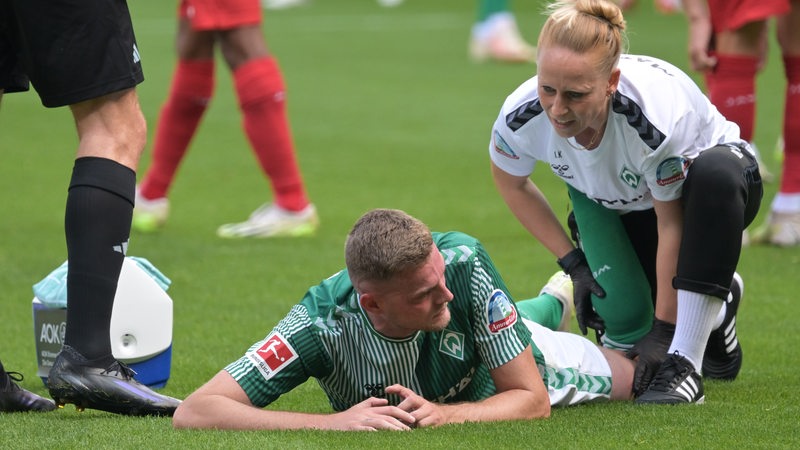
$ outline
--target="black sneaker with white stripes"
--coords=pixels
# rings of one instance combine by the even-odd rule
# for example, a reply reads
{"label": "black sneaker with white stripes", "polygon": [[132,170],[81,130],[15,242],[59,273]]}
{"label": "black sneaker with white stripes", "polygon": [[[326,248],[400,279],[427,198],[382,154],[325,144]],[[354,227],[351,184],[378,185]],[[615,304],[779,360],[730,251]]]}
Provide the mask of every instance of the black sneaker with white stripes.
{"label": "black sneaker with white stripes", "polygon": [[742,278],[738,273],[734,273],[733,280],[727,302],[725,317],[720,327],[711,333],[707,343],[702,368],[702,374],[705,378],[731,381],[737,377],[742,365],[742,351],[736,332],[736,317],[743,293],[744,287]]}
{"label": "black sneaker with white stripes", "polygon": [[634,401],[638,404],[680,404],[689,403],[702,404],[705,398],[703,385],[701,377],[688,359],[675,352],[667,357],[660,367],[651,383],[645,392]]}

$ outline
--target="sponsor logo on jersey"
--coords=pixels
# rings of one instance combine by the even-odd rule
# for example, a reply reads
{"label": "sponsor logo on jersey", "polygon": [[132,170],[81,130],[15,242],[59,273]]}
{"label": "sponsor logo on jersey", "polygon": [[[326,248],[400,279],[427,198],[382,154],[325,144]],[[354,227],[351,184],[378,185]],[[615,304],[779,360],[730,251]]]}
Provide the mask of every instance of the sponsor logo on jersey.
{"label": "sponsor logo on jersey", "polygon": [[512,326],[517,320],[517,312],[512,303],[505,293],[499,289],[495,289],[490,295],[487,305],[488,329],[493,333],[497,333]]}
{"label": "sponsor logo on jersey", "polygon": [[569,164],[563,164],[551,163],[551,170],[560,177],[566,179],[572,179],[575,177],[572,175],[566,175],[570,168]]}
{"label": "sponsor logo on jersey", "polygon": [[462,361],[464,360],[464,352],[465,334],[447,329],[445,329],[442,333],[440,337],[439,351],[444,354],[451,356]]}
{"label": "sponsor logo on jersey", "polygon": [[365,392],[368,397],[385,398],[386,394],[385,393],[385,386],[381,383],[367,383],[363,385]]}
{"label": "sponsor logo on jersey", "polygon": [[631,199],[623,199],[609,200],[595,197],[591,199],[600,204],[608,207],[612,207],[616,205],[627,205],[635,203],[642,200],[645,197],[642,195],[640,195],[635,198]]}
{"label": "sponsor logo on jersey", "polygon": [[458,383],[458,384],[450,388],[446,394],[440,396],[435,400],[439,403],[446,403],[448,400],[456,398],[471,382],[476,372],[476,367],[471,367],[467,375],[462,378]]}
{"label": "sponsor logo on jersey", "polygon": [[688,162],[685,158],[679,157],[672,157],[662,161],[657,168],[656,173],[656,183],[660,186],[666,186],[685,179],[688,166]]}
{"label": "sponsor logo on jersey", "polygon": [[515,153],[499,133],[498,131],[495,131],[493,135],[493,146],[496,152],[511,159],[518,160],[519,156]]}
{"label": "sponsor logo on jersey", "polygon": [[267,380],[271,378],[296,359],[298,355],[289,342],[277,331],[270,334],[262,345],[253,352],[248,353],[247,356]]}
{"label": "sponsor logo on jersey", "polygon": [[635,189],[638,188],[639,184],[641,180],[641,175],[637,174],[628,168],[623,166],[622,170],[619,175],[620,179],[626,184]]}

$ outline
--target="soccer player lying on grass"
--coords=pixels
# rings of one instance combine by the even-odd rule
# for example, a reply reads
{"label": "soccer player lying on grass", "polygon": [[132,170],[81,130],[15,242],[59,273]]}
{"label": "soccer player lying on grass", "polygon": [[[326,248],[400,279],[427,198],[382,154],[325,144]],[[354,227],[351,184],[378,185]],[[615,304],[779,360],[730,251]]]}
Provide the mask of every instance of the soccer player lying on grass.
{"label": "soccer player lying on grass", "polygon": [[[501,277],[482,245],[474,238],[459,232],[431,233],[423,223],[401,211],[381,209],[368,212],[358,220],[348,236],[345,247],[346,269],[310,289],[300,303],[263,339],[183,401],[173,416],[175,428],[266,429],[406,430],[449,423],[544,418],[550,415],[551,405],[567,405],[600,400],[631,398],[633,362],[613,350],[601,349],[577,334],[553,331],[529,319],[537,320],[554,329],[569,322],[571,293],[570,279],[561,273],[551,278],[539,297],[514,304]],[[336,413],[318,414],[261,409],[307,380],[316,377]]]}

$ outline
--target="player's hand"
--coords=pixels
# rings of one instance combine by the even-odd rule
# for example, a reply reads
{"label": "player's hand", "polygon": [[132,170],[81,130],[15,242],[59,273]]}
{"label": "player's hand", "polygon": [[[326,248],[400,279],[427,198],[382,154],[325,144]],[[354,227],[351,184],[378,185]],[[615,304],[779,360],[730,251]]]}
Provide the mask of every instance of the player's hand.
{"label": "player's hand", "polygon": [[633,391],[636,398],[645,392],[662,362],[666,359],[668,350],[675,332],[675,325],[655,318],[650,332],[646,335],[627,352],[626,357],[636,360],[636,366],[634,376]]}
{"label": "player's hand", "polygon": [[581,333],[585,336],[587,333],[587,328],[593,328],[600,336],[604,331],[604,323],[602,319],[593,308],[591,295],[593,294],[600,298],[604,298],[606,294],[602,287],[596,281],[589,267],[582,249],[576,248],[562,258],[557,261],[561,267],[571,278],[573,285],[573,294],[576,317]]}
{"label": "player's hand", "polygon": [[441,425],[447,423],[447,418],[441,405],[431,402],[420,396],[410,389],[399,384],[395,384],[384,389],[387,394],[397,395],[403,399],[397,407],[409,413],[415,418],[414,427],[428,427]]}
{"label": "player's hand", "polygon": [[331,415],[332,421],[331,429],[350,431],[363,431],[392,430],[405,431],[410,430],[416,420],[413,415],[402,408],[388,404],[388,400],[384,399],[371,397],[352,407],[342,412]]}
{"label": "player's hand", "polygon": [[690,21],[689,26],[688,52],[692,69],[699,72],[709,71],[715,67],[717,63],[717,58],[710,54],[710,45],[713,33],[710,21],[700,20]]}

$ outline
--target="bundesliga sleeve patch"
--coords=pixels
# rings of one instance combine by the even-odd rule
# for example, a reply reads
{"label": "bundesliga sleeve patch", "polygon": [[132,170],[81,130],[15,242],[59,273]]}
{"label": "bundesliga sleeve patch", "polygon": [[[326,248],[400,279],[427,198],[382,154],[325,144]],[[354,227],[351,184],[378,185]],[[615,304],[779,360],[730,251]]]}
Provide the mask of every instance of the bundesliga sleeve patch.
{"label": "bundesliga sleeve patch", "polygon": [[497,333],[512,326],[517,320],[517,312],[507,295],[501,289],[495,289],[490,295],[487,305],[488,328],[493,333]]}
{"label": "bundesliga sleeve patch", "polygon": [[246,355],[267,380],[270,379],[293,361],[298,358],[298,355],[289,342],[278,332],[272,332],[260,347],[253,352],[248,353]]}
{"label": "bundesliga sleeve patch", "polygon": [[688,168],[688,160],[681,157],[671,157],[663,161],[658,165],[656,173],[656,181],[659,186],[664,186],[672,184],[681,180],[685,179]]}

